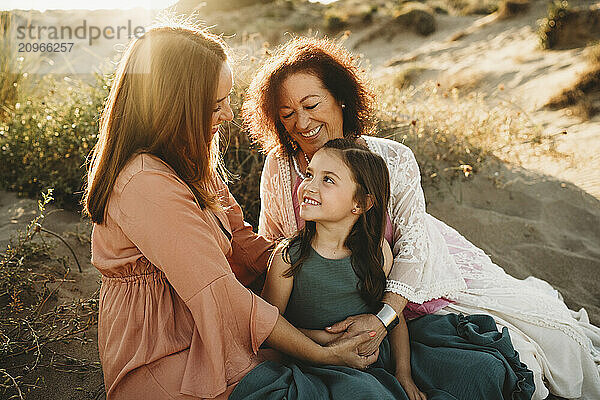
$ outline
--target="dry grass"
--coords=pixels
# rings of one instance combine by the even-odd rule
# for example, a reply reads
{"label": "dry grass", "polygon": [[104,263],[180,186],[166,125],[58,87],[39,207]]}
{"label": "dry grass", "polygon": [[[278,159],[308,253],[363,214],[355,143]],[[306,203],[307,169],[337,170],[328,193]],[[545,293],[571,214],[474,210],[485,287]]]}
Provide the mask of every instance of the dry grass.
{"label": "dry grass", "polygon": [[56,352],[53,344],[77,341],[85,343],[91,340],[85,336],[97,322],[98,302],[97,293],[90,298],[67,302],[58,300],[57,293],[63,284],[70,281],[69,260],[56,256],[54,246],[42,237],[46,206],[52,199],[50,190],[39,203],[39,214],[32,220],[24,231],[19,232],[9,246],[0,253],[0,374],[0,394],[2,398],[23,399],[32,391],[44,385],[39,379],[40,369],[51,369],[76,373],[99,372],[101,367],[98,362],[78,358]]}
{"label": "dry grass", "polygon": [[542,136],[540,127],[534,124],[526,113],[517,107],[509,100],[498,100],[494,106],[489,105],[490,99],[502,99],[502,93],[493,93],[487,97],[480,93],[471,92],[466,94],[455,88],[445,88],[440,83],[428,82],[418,87],[407,90],[400,90],[393,88],[381,87],[380,102],[382,107],[378,116],[380,120],[378,134],[407,144],[414,152],[420,166],[424,186],[446,182],[459,177],[468,178],[472,173],[476,173],[486,158],[491,155],[507,161],[518,163],[518,149],[522,146],[536,146],[542,148],[547,152],[553,152],[554,138]]}
{"label": "dry grass", "polygon": [[0,12],[0,122],[7,118],[8,114],[13,110],[16,102],[18,90],[18,85],[22,78],[20,60],[14,57],[14,50],[10,38],[10,31],[13,17],[11,13],[6,11]]}
{"label": "dry grass", "polygon": [[391,79],[391,85],[397,89],[405,89],[415,82],[415,81],[422,72],[427,70],[424,66],[416,64],[408,65],[404,67],[393,75]]}
{"label": "dry grass", "polygon": [[589,45],[586,50],[588,61],[588,66],[586,70],[580,74],[573,86],[564,90],[559,94],[551,99],[546,106],[552,109],[568,108],[573,115],[577,116],[583,120],[588,120],[592,117],[600,112],[600,44]]}

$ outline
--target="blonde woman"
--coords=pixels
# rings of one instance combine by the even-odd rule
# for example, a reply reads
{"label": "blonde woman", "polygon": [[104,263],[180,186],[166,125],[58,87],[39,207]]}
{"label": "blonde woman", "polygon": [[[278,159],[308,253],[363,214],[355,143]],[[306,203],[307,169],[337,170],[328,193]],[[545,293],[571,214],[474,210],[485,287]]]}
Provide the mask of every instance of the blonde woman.
{"label": "blonde woman", "polygon": [[166,25],[151,29],[130,44],[121,61],[101,120],[100,137],[92,155],[84,203],[86,211],[94,223],[92,238],[92,263],[102,274],[98,334],[99,349],[108,399],[187,399],[208,398],[225,399],[239,380],[263,360],[259,348],[263,342],[294,357],[320,364],[333,364],[364,368],[377,358],[358,356],[358,348],[376,334],[368,331],[325,347],[317,344],[294,328],[279,315],[278,310],[244,287],[265,270],[272,246],[270,242],[255,234],[243,220],[240,208],[217,173],[219,125],[233,117],[228,97],[233,84],[224,44],[216,37],[192,26]]}

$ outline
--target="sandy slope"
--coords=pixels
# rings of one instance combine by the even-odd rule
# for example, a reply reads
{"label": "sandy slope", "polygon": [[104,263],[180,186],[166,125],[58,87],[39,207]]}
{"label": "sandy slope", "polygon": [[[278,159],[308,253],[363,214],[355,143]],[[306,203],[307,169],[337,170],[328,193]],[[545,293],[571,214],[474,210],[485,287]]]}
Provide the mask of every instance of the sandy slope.
{"label": "sandy slope", "polygon": [[[426,39],[406,30],[391,40],[382,39],[356,46],[369,30],[357,32],[349,38],[348,44],[371,61],[374,77],[381,77],[394,73],[408,66],[415,65],[425,69],[415,83],[430,79],[436,80],[445,85],[467,86],[474,90],[493,93],[499,98],[510,100],[514,105],[526,111],[534,123],[542,127],[544,134],[551,135],[563,131],[568,133],[557,138],[557,150],[568,156],[561,159],[536,155],[532,153],[519,155],[523,168],[570,182],[600,199],[600,114],[589,121],[582,121],[570,115],[569,110],[549,111],[543,109],[543,105],[552,97],[571,85],[586,68],[586,60],[582,48],[547,51],[541,50],[538,44],[537,21],[545,15],[546,2],[534,1],[532,8],[527,14],[506,20],[472,16],[460,17],[437,15],[438,30]],[[457,40],[450,40],[454,35],[469,32]],[[504,91],[498,92],[499,84],[503,86]]]}

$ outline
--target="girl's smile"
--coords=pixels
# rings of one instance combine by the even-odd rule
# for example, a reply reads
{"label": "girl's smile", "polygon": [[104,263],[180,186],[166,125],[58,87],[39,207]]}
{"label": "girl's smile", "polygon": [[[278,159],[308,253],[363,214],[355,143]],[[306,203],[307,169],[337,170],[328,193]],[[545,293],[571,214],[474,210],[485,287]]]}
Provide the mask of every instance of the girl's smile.
{"label": "girl's smile", "polygon": [[306,177],[299,187],[297,195],[300,200],[300,215],[303,219],[318,222],[336,222],[346,219],[350,222],[355,220],[357,216],[351,211],[359,206],[355,200],[356,186],[350,170],[340,158],[336,155],[335,150],[323,149],[315,153],[307,169]]}

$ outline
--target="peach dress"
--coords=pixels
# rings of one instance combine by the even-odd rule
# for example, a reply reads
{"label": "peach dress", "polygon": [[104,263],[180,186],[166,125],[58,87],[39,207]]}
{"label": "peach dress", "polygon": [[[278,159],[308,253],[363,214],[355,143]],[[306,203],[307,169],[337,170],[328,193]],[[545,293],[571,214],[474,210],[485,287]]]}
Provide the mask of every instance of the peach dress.
{"label": "peach dress", "polygon": [[102,273],[98,333],[99,352],[103,368],[107,399],[186,399],[209,398],[225,399],[242,377],[263,360],[257,349],[271,332],[278,317],[278,310],[243,286],[265,270],[272,245],[269,241],[253,233],[250,226],[243,221],[241,209],[222,181],[215,179],[211,188],[219,195],[224,211],[216,212],[200,208],[188,187],[167,164],[150,154],[139,154],[133,158],[119,174],[108,202],[105,223],[94,225],[92,236],[92,263]]}

